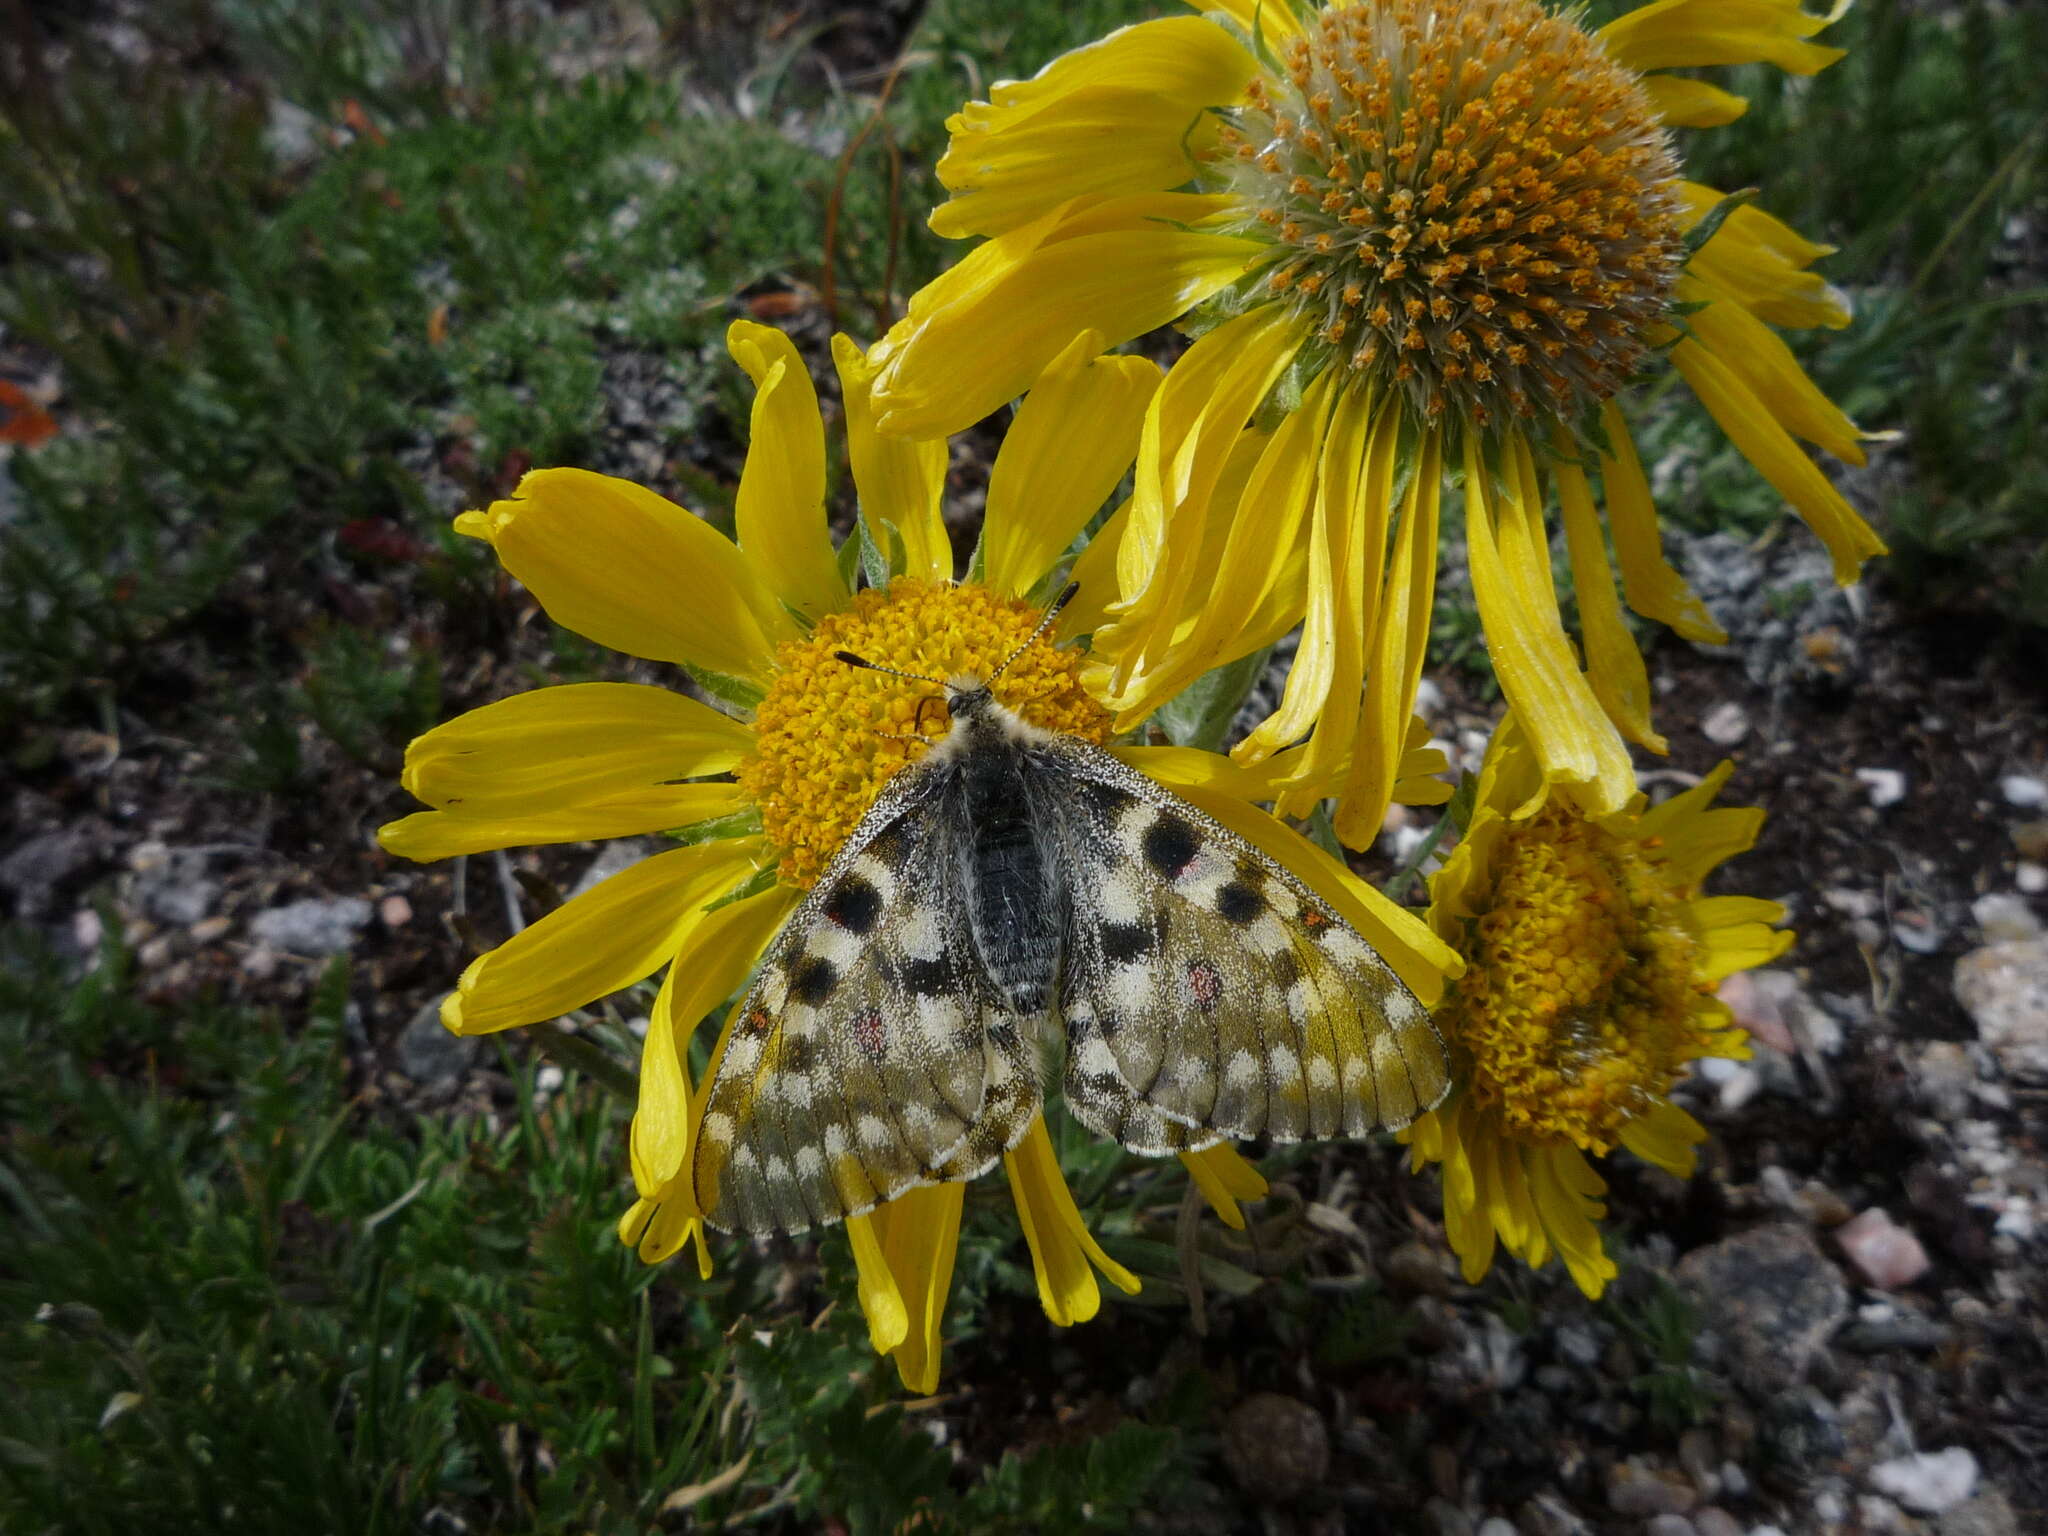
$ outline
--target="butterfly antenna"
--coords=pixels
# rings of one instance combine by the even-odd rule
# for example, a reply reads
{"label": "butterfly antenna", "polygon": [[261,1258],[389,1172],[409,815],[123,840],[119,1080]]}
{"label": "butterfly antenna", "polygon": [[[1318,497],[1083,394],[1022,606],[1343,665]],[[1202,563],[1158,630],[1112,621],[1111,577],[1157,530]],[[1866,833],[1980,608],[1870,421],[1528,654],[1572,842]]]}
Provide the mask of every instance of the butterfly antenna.
{"label": "butterfly antenna", "polygon": [[870,670],[911,680],[926,682],[944,688],[945,680],[888,667],[877,664],[846,650],[836,650],[833,654],[835,659],[844,664],[861,669]]}
{"label": "butterfly antenna", "polygon": [[1079,583],[1069,583],[1053,600],[1034,631],[996,668],[987,681],[991,684],[1053,625],[1062,611],[1079,591]]}

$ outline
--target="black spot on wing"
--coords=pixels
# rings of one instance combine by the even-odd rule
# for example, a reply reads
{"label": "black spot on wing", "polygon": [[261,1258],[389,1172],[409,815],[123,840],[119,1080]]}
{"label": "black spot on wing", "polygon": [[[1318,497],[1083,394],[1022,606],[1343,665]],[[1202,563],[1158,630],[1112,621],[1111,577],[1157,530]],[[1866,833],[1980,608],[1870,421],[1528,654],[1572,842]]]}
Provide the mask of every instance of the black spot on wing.
{"label": "black spot on wing", "polygon": [[880,913],[881,897],[874,885],[857,874],[849,874],[842,879],[827,896],[824,906],[824,915],[841,928],[857,936],[866,936],[873,928]]}
{"label": "black spot on wing", "polygon": [[1151,925],[1139,923],[1107,923],[1100,930],[1103,958],[1112,965],[1125,963],[1146,956],[1156,947],[1158,935]]}
{"label": "black spot on wing", "polygon": [[1217,912],[1228,921],[1240,925],[1251,923],[1266,909],[1265,899],[1255,887],[1241,879],[1234,879],[1221,887],[1217,892],[1215,900]]}
{"label": "black spot on wing", "polygon": [[953,990],[949,967],[943,959],[913,959],[902,961],[899,972],[899,979],[903,987],[915,996],[932,997],[944,995]]}
{"label": "black spot on wing", "polygon": [[1142,836],[1142,853],[1147,863],[1167,879],[1177,878],[1194,861],[1198,848],[1198,840],[1194,828],[1183,818],[1169,811],[1161,814],[1147,826]]}
{"label": "black spot on wing", "polygon": [[809,1006],[817,1006],[830,996],[837,984],[839,978],[837,969],[829,959],[816,955],[806,955],[796,965],[791,973],[790,996],[796,1000]]}

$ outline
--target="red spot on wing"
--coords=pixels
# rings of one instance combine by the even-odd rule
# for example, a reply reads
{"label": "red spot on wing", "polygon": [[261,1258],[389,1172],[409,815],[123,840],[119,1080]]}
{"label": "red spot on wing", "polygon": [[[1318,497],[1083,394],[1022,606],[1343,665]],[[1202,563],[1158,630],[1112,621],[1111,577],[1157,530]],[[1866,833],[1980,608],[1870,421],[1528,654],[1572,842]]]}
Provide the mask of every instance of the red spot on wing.
{"label": "red spot on wing", "polygon": [[851,1024],[856,1044],[869,1057],[879,1059],[883,1054],[886,1044],[886,1033],[884,1021],[879,1011],[871,1009],[856,1016]]}
{"label": "red spot on wing", "polygon": [[1193,998],[1197,1006],[1205,1011],[1213,1009],[1220,1000],[1223,992],[1223,980],[1218,971],[1206,962],[1196,961],[1189,966],[1188,979]]}

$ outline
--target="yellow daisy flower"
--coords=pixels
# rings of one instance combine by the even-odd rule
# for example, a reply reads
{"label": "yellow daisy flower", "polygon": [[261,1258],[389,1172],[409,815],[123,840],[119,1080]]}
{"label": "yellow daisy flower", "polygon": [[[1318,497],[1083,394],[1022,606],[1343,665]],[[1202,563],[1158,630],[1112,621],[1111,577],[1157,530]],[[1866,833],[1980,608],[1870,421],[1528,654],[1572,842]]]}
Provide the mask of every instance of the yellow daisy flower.
{"label": "yellow daisy flower", "polygon": [[1704,1057],[1747,1058],[1749,1047],[1714,990],[1726,975],[1774,960],[1793,942],[1780,904],[1750,897],[1699,894],[1710,870],[1753,844],[1764,818],[1760,808],[1708,808],[1733,768],[1725,762],[1697,786],[1654,808],[1639,793],[1619,813],[1588,814],[1580,790],[1550,786],[1526,729],[1510,714],[1489,746],[1466,836],[1431,882],[1430,924],[1467,962],[1436,1015],[1453,1053],[1454,1094],[1404,1132],[1415,1167],[1442,1162],[1445,1230],[1470,1282],[1489,1269],[1496,1241],[1535,1267],[1557,1253],[1585,1294],[1596,1297],[1616,1272],[1597,1230],[1606,1186],[1589,1161],[1620,1146],[1680,1177],[1690,1177],[1704,1128],[1666,1096],[1688,1062]]}
{"label": "yellow daisy flower", "polygon": [[[555,1018],[668,968],[650,1015],[630,1147],[637,1199],[619,1231],[651,1263],[696,1240],[704,1274],[711,1262],[688,1171],[703,1100],[685,1065],[691,1031],[741,987],[766,946],[890,777],[925,749],[913,728],[930,687],[837,662],[837,650],[923,675],[990,674],[1019,648],[995,686],[1001,701],[1042,727],[1106,743],[1111,716],[1080,682],[1084,653],[1034,637],[1051,577],[1130,465],[1159,369],[1142,359],[1103,355],[1100,335],[1079,335],[1033,381],[993,465],[974,582],[958,583],[941,509],[948,445],[877,435],[867,362],[844,336],[833,340],[862,527],[854,551],[834,550],[827,522],[825,431],[804,362],[781,332],[742,320],[729,330],[729,350],[755,383],[749,451],[736,501],[736,541],[650,490],[573,468],[531,472],[511,498],[457,518],[457,531],[486,541],[554,621],[621,652],[683,667],[724,709],[661,687],[607,682],[546,687],[479,708],[424,735],[408,749],[403,784],[432,808],[383,827],[383,846],[412,859],[677,830],[679,845],[609,878],[471,963],[442,1009],[449,1029],[470,1036]],[[1455,959],[1425,926],[1256,805],[1275,796],[1270,775],[1194,749],[1134,746],[1116,752],[1290,867],[1374,942],[1426,1003]],[[931,1390],[963,1196],[959,1183],[917,1189],[848,1222],[871,1337],[913,1390]],[[1047,1314],[1060,1325],[1088,1319],[1100,1304],[1094,1269],[1128,1291],[1138,1280],[1108,1258],[1083,1226],[1041,1120],[1004,1159]],[[1224,1220],[1241,1225],[1235,1202],[1264,1193],[1259,1175],[1225,1145],[1182,1158]],[[1409,734],[1412,799],[1441,799],[1440,758]],[[853,590],[854,553],[887,564],[884,584]]]}
{"label": "yellow daisy flower", "polygon": [[[881,427],[921,435],[959,428],[1011,398],[1080,323],[1119,343],[1176,318],[1201,333],[1151,404],[1130,509],[1097,543],[1116,586],[1099,594],[1091,685],[1126,726],[1205,671],[1301,623],[1301,653],[1276,712],[1235,751],[1256,762],[1307,738],[1284,809],[1297,814],[1341,773],[1340,836],[1359,847],[1378,833],[1428,637],[1443,479],[1460,483],[1473,590],[1500,680],[1551,782],[1586,783],[1599,810],[1618,810],[1634,788],[1624,737],[1659,751],[1646,676],[1621,603],[1698,641],[1726,638],[1662,554],[1651,495],[1615,399],[1640,369],[1668,360],[1731,439],[1824,539],[1846,584],[1883,545],[1795,441],[1861,464],[1858,429],[1808,379],[1771,327],[1845,326],[1849,304],[1808,267],[1829,249],[1685,176],[1667,129],[1727,123],[1746,103],[1714,85],[1661,71],[1761,61],[1810,75],[1841,55],[1807,40],[1828,23],[1789,0],[1651,0],[1596,31],[1533,0],[1192,0],[1204,13],[1130,25],[961,110],[937,172],[953,195],[930,218],[938,233],[986,240],[921,292],[873,353]],[[1546,514],[1558,503],[1580,617],[1583,663],[1561,621]]]}

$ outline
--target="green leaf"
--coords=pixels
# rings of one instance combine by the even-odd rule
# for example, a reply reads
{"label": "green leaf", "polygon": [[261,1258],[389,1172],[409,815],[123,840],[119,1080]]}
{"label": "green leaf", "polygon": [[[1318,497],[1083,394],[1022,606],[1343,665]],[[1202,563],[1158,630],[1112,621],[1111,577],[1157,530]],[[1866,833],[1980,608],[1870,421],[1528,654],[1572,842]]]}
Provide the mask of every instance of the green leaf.
{"label": "green leaf", "polygon": [[1152,717],[1173,744],[1211,751],[1220,751],[1244,702],[1264,674],[1272,647],[1268,647],[1207,673],[1158,709]]}
{"label": "green leaf", "polygon": [[1729,216],[1738,208],[1754,200],[1759,194],[1759,187],[1747,187],[1728,194],[1713,206],[1682,238],[1688,260],[1711,240]]}
{"label": "green leaf", "polygon": [[682,665],[687,674],[708,694],[720,701],[742,710],[752,711],[760,702],[766,692],[756,684],[710,670],[685,661]]}
{"label": "green leaf", "polygon": [[750,807],[719,817],[711,818],[664,832],[663,836],[679,845],[690,846],[716,839],[751,835],[761,832],[763,824],[759,807]]}

